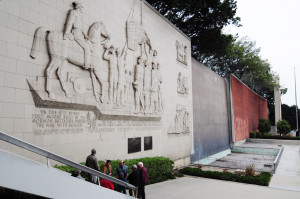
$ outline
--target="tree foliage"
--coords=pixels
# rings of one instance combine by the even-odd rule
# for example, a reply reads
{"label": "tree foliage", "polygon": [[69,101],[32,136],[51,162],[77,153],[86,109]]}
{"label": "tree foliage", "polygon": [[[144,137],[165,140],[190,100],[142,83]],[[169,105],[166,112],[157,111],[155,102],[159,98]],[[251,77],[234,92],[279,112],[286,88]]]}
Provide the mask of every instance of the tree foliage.
{"label": "tree foliage", "polygon": [[243,38],[234,42],[227,50],[226,54],[222,56],[217,56],[212,58],[207,62],[205,64],[220,75],[224,77],[230,74],[233,74],[242,81],[250,88],[254,91],[268,100],[268,103],[274,103],[274,86],[280,87],[276,83],[274,74],[271,69],[270,64],[267,60],[262,59],[259,54],[261,49],[255,47],[255,42],[251,41],[250,42],[247,38]]}
{"label": "tree foliage", "polygon": [[290,133],[291,129],[290,124],[285,120],[281,120],[277,122],[277,130],[281,137],[281,134],[286,134]]}
{"label": "tree foliage", "polygon": [[204,62],[207,58],[226,53],[227,48],[234,40],[233,35],[227,35],[222,33],[222,29],[227,25],[232,24],[239,26],[240,17],[235,17],[237,8],[235,0],[147,0],[151,5],[176,26],[188,36],[190,37],[192,42],[192,55],[201,62]]}
{"label": "tree foliage", "polygon": [[271,124],[269,120],[268,119],[260,118],[259,121],[258,128],[260,133],[269,133],[271,129]]}
{"label": "tree foliage", "polygon": [[196,59],[224,77],[230,74],[233,74],[243,81],[246,85],[260,95],[267,99],[269,104],[274,104],[274,95],[273,90],[275,85],[274,76],[271,70],[270,63],[259,56],[260,49],[255,47],[255,43],[246,39],[239,39],[235,36],[222,33],[224,27],[230,24],[240,26],[240,18],[236,16],[237,5],[235,0],[147,0],[149,3],[187,35],[191,38],[192,50],[192,56]]}
{"label": "tree foliage", "polygon": [[[281,105],[282,119],[283,119],[287,121],[291,126],[292,127],[290,128],[295,130],[297,128],[296,125],[296,106],[289,106],[285,104],[283,104]],[[300,109],[298,109],[298,116],[300,116]],[[298,117],[298,124],[300,124],[300,117]]]}

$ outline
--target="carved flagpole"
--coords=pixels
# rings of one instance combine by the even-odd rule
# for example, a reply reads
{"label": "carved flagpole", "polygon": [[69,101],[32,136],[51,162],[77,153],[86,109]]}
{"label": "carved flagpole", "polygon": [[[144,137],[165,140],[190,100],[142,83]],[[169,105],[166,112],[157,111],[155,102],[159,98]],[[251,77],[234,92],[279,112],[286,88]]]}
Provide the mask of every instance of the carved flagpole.
{"label": "carved flagpole", "polygon": [[143,24],[143,14],[142,16],[143,10],[143,5],[144,1],[143,0],[139,0],[141,1],[141,6],[140,19],[141,27]]}

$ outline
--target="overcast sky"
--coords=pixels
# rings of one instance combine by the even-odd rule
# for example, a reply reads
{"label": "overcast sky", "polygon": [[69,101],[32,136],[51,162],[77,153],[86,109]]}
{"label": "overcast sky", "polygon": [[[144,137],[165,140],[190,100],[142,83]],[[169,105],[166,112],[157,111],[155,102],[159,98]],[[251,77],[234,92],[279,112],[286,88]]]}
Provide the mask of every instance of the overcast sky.
{"label": "overcast sky", "polygon": [[295,99],[294,66],[296,69],[298,104],[299,107],[300,89],[300,0],[237,0],[237,14],[241,19],[242,27],[238,27],[230,26],[225,29],[226,33],[234,34],[238,33],[241,38],[246,36],[251,40],[256,42],[256,47],[262,48],[260,54],[263,59],[269,60],[273,71],[279,74],[280,78],[280,84],[284,87],[288,88],[288,92],[282,96],[282,103],[290,105],[295,105]]}

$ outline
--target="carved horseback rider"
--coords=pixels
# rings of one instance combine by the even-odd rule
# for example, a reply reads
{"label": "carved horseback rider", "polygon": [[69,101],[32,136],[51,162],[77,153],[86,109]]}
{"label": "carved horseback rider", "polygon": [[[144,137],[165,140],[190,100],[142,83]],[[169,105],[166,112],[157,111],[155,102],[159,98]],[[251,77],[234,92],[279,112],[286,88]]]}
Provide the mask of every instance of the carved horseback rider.
{"label": "carved horseback rider", "polygon": [[[72,40],[72,36],[74,36],[74,40],[83,48],[84,52],[84,63],[83,67],[86,69],[91,68],[91,52],[89,44],[88,36],[83,32],[83,23],[82,18],[83,10],[83,6],[81,3],[77,2],[72,2],[73,9],[69,11],[67,21],[66,21],[64,33],[63,38],[64,40],[68,38]],[[72,35],[69,34],[72,33]]]}

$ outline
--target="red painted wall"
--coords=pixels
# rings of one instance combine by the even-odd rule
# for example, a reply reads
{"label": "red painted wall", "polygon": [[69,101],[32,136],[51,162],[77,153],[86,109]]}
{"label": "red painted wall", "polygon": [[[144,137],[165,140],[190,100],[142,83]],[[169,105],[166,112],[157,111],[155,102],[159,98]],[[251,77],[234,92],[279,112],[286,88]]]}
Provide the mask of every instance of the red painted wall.
{"label": "red painted wall", "polygon": [[264,118],[268,119],[268,115],[267,100],[261,97],[255,93],[242,83],[242,82],[232,75],[231,78],[232,97],[233,109],[234,125],[235,141],[239,141],[244,139],[249,138],[249,132],[257,130],[259,118]]}

